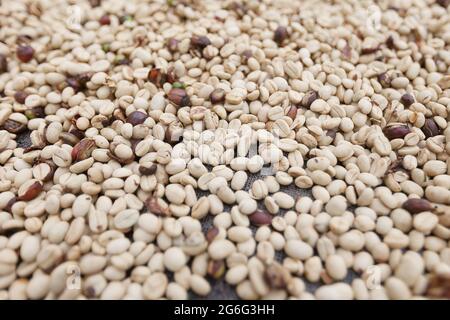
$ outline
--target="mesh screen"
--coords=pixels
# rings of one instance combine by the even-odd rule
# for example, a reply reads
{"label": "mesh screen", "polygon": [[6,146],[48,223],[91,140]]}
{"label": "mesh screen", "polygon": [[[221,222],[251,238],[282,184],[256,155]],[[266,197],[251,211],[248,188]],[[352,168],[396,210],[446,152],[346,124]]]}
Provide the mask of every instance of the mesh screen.
{"label": "mesh screen", "polygon": [[[190,299],[219,299],[223,300],[238,299],[234,287],[229,285],[223,280],[208,279],[211,285],[212,290],[208,296],[204,297],[200,297],[192,293],[189,294]],[[300,189],[293,184],[289,186],[281,186],[280,190],[290,195],[295,199],[299,196],[311,196],[310,190]],[[25,148],[30,146],[31,144],[29,133],[22,133],[17,136],[16,140],[19,147]],[[248,179],[244,188],[245,191],[249,190],[255,180],[264,179],[264,176],[259,174],[252,174],[248,173]],[[202,220],[203,231],[207,230],[212,226],[213,220],[213,216],[209,215]],[[312,292],[322,284],[320,283],[311,283],[305,279],[304,279],[307,291]],[[345,281],[350,283],[356,275],[354,272],[350,271]],[[276,254],[276,259],[281,262],[283,260],[284,256],[283,252],[278,251]],[[200,190],[196,192],[198,197],[206,196],[210,193]],[[230,212],[231,208],[232,207],[224,205],[224,211]],[[258,204],[259,208],[264,209],[264,204],[260,201]],[[283,215],[287,210],[280,209],[279,215]],[[169,278],[173,278],[173,274],[168,274]],[[254,232],[257,229],[253,227],[252,228]]]}

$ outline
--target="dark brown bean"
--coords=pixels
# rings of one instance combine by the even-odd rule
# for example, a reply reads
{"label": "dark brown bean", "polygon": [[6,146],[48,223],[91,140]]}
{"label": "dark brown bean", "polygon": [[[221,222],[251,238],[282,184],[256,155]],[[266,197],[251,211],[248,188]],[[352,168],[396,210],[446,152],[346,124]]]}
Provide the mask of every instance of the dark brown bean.
{"label": "dark brown bean", "polygon": [[409,93],[406,93],[402,95],[400,100],[401,102],[406,108],[413,104],[415,101],[414,97]]}
{"label": "dark brown bean", "polygon": [[1,54],[0,55],[0,74],[4,73],[8,71],[7,59],[5,55]]}
{"label": "dark brown bean", "polygon": [[290,277],[289,271],[279,264],[277,263],[272,263],[271,265],[267,266],[264,272],[264,278],[269,287],[273,289],[284,289],[286,288],[289,281]]}
{"label": "dark brown bean", "polygon": [[20,133],[25,131],[27,127],[26,124],[21,123],[11,119],[7,119],[3,125],[3,128],[9,132],[15,134]]}
{"label": "dark brown bean", "polygon": [[87,298],[92,299],[96,298],[97,296],[96,289],[92,286],[86,286],[83,291],[84,294]]}
{"label": "dark brown bean", "polygon": [[75,92],[77,92],[81,90],[81,86],[77,78],[78,77],[70,77],[66,79],[66,82],[69,87],[73,88]]}
{"label": "dark brown bean", "polygon": [[395,46],[393,37],[390,35],[389,35],[385,42],[387,47],[392,50],[393,49],[395,49]]}
{"label": "dark brown bean", "polygon": [[32,109],[33,115],[34,113],[35,118],[45,118],[46,116],[45,110],[44,107],[42,107],[38,106],[40,107],[33,107]]}
{"label": "dark brown bean", "polygon": [[110,15],[103,15],[99,20],[100,25],[110,25],[111,21],[110,17],[108,16]]}
{"label": "dark brown bean", "polygon": [[144,123],[145,121],[148,117],[148,115],[143,112],[139,111],[134,111],[130,113],[127,118],[127,122],[133,125],[134,126]]}
{"label": "dark brown bean", "polygon": [[274,41],[280,46],[281,46],[288,36],[288,33],[286,27],[280,26],[275,30],[274,35]]}
{"label": "dark brown bean", "polygon": [[93,75],[93,73],[91,72],[85,72],[87,73],[83,73],[79,75],[78,74],[78,78],[82,88],[86,88],[86,85],[89,80],[90,80]]}
{"label": "dark brown bean", "polygon": [[272,215],[269,213],[263,210],[258,209],[253,213],[249,215],[249,219],[252,224],[256,226],[270,225],[272,222]]}
{"label": "dark brown bean", "polygon": [[17,103],[24,104],[25,102],[26,97],[27,99],[28,94],[24,91],[17,91],[14,95],[14,97]]}
{"label": "dark brown bean", "polygon": [[168,206],[167,208],[163,208],[160,204],[159,205],[158,198],[151,196],[146,199],[145,204],[146,208],[152,213],[159,216],[170,216]]}
{"label": "dark brown bean", "polygon": [[[174,84],[178,79],[175,73],[175,71],[173,67],[169,67],[171,68],[168,68],[166,76],[166,81],[172,84]],[[184,89],[184,84],[183,87]]]}
{"label": "dark brown bean", "polygon": [[45,109],[42,107],[33,107],[32,109],[28,109],[25,111],[25,115],[26,115],[28,119],[41,118],[45,118],[46,114],[45,113]]}
{"label": "dark brown bean", "polygon": [[372,54],[376,52],[380,49],[380,46],[379,45],[377,46],[365,48],[362,48],[361,51],[361,55]]}
{"label": "dark brown bean", "polygon": [[191,102],[189,97],[184,89],[178,88],[173,88],[169,91],[168,95],[168,99],[173,103],[178,106],[182,107],[186,106],[190,106]]}
{"label": "dark brown bean", "polygon": [[143,175],[151,175],[155,174],[155,173],[157,169],[157,165],[152,163],[150,164],[144,164],[139,166],[139,172]]}
{"label": "dark brown bean", "polygon": [[389,88],[391,84],[391,80],[390,76],[386,73],[382,73],[380,74],[379,74],[377,78],[378,78],[378,82],[385,88]]}
{"label": "dark brown bean", "polygon": [[407,134],[411,132],[410,128],[408,126],[404,126],[403,125],[399,126],[391,126],[387,127],[383,130],[386,137],[390,140],[396,139],[400,139],[404,138]]}
{"label": "dark brown bean", "polygon": [[19,196],[17,199],[19,201],[29,201],[35,198],[42,192],[43,188],[42,182],[36,181],[26,190],[24,194]]}
{"label": "dark brown bean", "polygon": [[84,138],[85,136],[84,132],[76,128],[73,128],[69,130],[69,134],[70,133],[74,135],[80,140]]}
{"label": "dark brown bean", "polygon": [[11,213],[12,206],[18,201],[17,197],[14,197],[10,199],[6,205],[5,209],[4,207],[3,210],[10,213]]}
{"label": "dark brown bean", "polygon": [[178,40],[177,40],[173,38],[172,38],[168,40],[167,46],[168,50],[172,52],[176,52],[178,49],[178,42],[179,44]]}
{"label": "dark brown bean", "polygon": [[444,8],[447,8],[450,4],[450,0],[438,0],[435,2]]}
{"label": "dark brown bean", "polygon": [[73,148],[71,153],[72,159],[74,162],[84,160],[90,157],[92,152],[96,146],[95,142],[94,140],[90,138],[86,138],[77,143]]}
{"label": "dark brown bean", "polygon": [[433,208],[429,201],[425,199],[408,199],[403,203],[402,207],[406,210],[412,214],[416,214],[425,211],[429,211],[433,210]]}
{"label": "dark brown bean", "polygon": [[92,76],[92,73],[84,73],[77,76],[72,77],[68,77],[66,80],[67,85],[72,88],[73,88],[75,92],[78,92],[83,90],[86,89],[86,85]]}
{"label": "dark brown bean", "polygon": [[176,123],[177,124],[172,124],[166,129],[165,133],[165,137],[164,141],[172,145],[174,145],[181,141],[183,133],[183,128],[180,124]]}
{"label": "dark brown bean", "polygon": [[32,60],[34,55],[34,50],[31,46],[27,45],[19,45],[16,52],[17,57],[21,62],[26,63]]}
{"label": "dark brown bean", "polygon": [[244,50],[241,55],[242,57],[242,63],[246,64],[249,58],[253,57],[253,54],[251,50],[247,49],[248,50]]}
{"label": "dark brown bean", "polygon": [[427,289],[425,295],[432,298],[445,299],[450,299],[450,277],[442,275],[434,275],[429,278]]}
{"label": "dark brown bean", "polygon": [[210,101],[214,104],[220,103],[224,101],[225,97],[225,92],[222,88],[218,88],[214,90],[213,90],[210,95]]}
{"label": "dark brown bean", "polygon": [[206,236],[206,238],[209,244],[210,243],[211,243],[219,233],[219,229],[216,227],[212,227],[207,231]]}
{"label": "dark brown bean", "polygon": [[441,132],[440,128],[438,126],[434,120],[435,119],[429,118],[428,117],[425,121],[424,126],[421,128],[426,138],[433,137],[440,134]]}
{"label": "dark brown bean", "polygon": [[31,42],[32,38],[28,35],[20,34],[22,35],[18,35],[16,39],[16,44],[19,45],[27,45]]}
{"label": "dark brown bean", "polygon": [[50,171],[47,175],[42,181],[45,182],[51,181],[53,179],[55,172],[56,171],[58,167],[54,163],[53,161],[48,161],[44,162],[47,163],[50,167]]}
{"label": "dark brown bean", "polygon": [[391,173],[399,171],[403,171],[406,172],[406,171],[403,167],[403,157],[400,157],[395,160],[391,162],[390,166],[388,168],[387,173]]}
{"label": "dark brown bean", "polygon": [[191,41],[190,43],[192,48],[203,50],[206,47],[211,44],[211,42],[208,37],[204,36],[192,36]]}
{"label": "dark brown bean", "polygon": [[327,136],[333,139],[334,140],[336,136],[338,129],[334,128],[336,129],[331,129],[326,131],[326,136]]}
{"label": "dark brown bean", "polygon": [[318,97],[318,96],[317,92],[313,91],[308,91],[303,98],[301,103],[303,107],[304,107],[309,109],[311,105]]}
{"label": "dark brown bean", "polygon": [[154,68],[150,70],[148,74],[148,80],[157,86],[160,87],[166,82],[166,75],[162,72],[160,68]]}
{"label": "dark brown bean", "polygon": [[130,139],[131,147],[131,148],[133,152],[134,153],[135,153],[136,147],[138,144],[138,143],[142,141],[141,139]]}

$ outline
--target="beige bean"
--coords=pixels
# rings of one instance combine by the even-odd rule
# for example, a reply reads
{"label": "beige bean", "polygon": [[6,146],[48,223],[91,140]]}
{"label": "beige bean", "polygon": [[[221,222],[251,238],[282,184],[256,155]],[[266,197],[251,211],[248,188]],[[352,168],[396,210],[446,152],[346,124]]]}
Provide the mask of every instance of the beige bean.
{"label": "beige bean", "polygon": [[218,239],[220,240],[215,240],[210,244],[208,248],[208,252],[211,258],[215,260],[221,260],[226,258],[236,250],[235,247],[231,241],[223,239]]}
{"label": "beige bean", "polygon": [[157,299],[161,298],[164,294],[166,290],[168,284],[168,280],[165,274],[159,272],[155,272],[150,276],[147,279],[144,283],[142,288],[142,292],[145,298],[151,300]]}
{"label": "beige bean", "polygon": [[208,281],[202,277],[194,274],[190,276],[189,283],[191,288],[197,295],[202,296],[206,296],[211,291],[211,287]]}
{"label": "beige bean", "polygon": [[327,271],[327,272],[333,279],[338,280],[342,280],[346,277],[347,273],[347,268],[344,260],[341,256],[337,255],[329,255],[326,259],[325,263],[325,267]]}
{"label": "beige bean", "polygon": [[337,284],[326,285],[318,288],[315,293],[316,298],[320,300],[349,300],[353,299],[354,294],[352,288],[348,284],[344,283],[335,283]]}
{"label": "beige bean", "polygon": [[292,239],[293,240],[288,240],[285,245],[284,249],[287,255],[293,258],[301,260],[306,260],[312,256],[313,254],[313,250],[310,245],[300,240]]}
{"label": "beige bean", "polygon": [[164,264],[169,271],[175,272],[179,270],[185,265],[187,261],[186,257],[184,253],[181,249],[176,247],[172,247],[165,251],[164,256]]}
{"label": "beige bean", "polygon": [[117,228],[122,229],[126,229],[131,227],[137,223],[139,218],[139,213],[137,210],[133,209],[127,209],[117,214],[114,218],[114,223]]}

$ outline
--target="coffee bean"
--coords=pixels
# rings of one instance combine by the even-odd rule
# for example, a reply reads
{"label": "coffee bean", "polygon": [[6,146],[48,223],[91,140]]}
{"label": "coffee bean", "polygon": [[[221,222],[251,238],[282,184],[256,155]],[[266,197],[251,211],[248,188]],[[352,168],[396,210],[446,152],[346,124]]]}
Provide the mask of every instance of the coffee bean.
{"label": "coffee bean", "polygon": [[416,214],[425,211],[431,211],[433,208],[429,202],[427,200],[423,199],[409,199],[403,203],[402,207],[409,212],[413,214]]}

